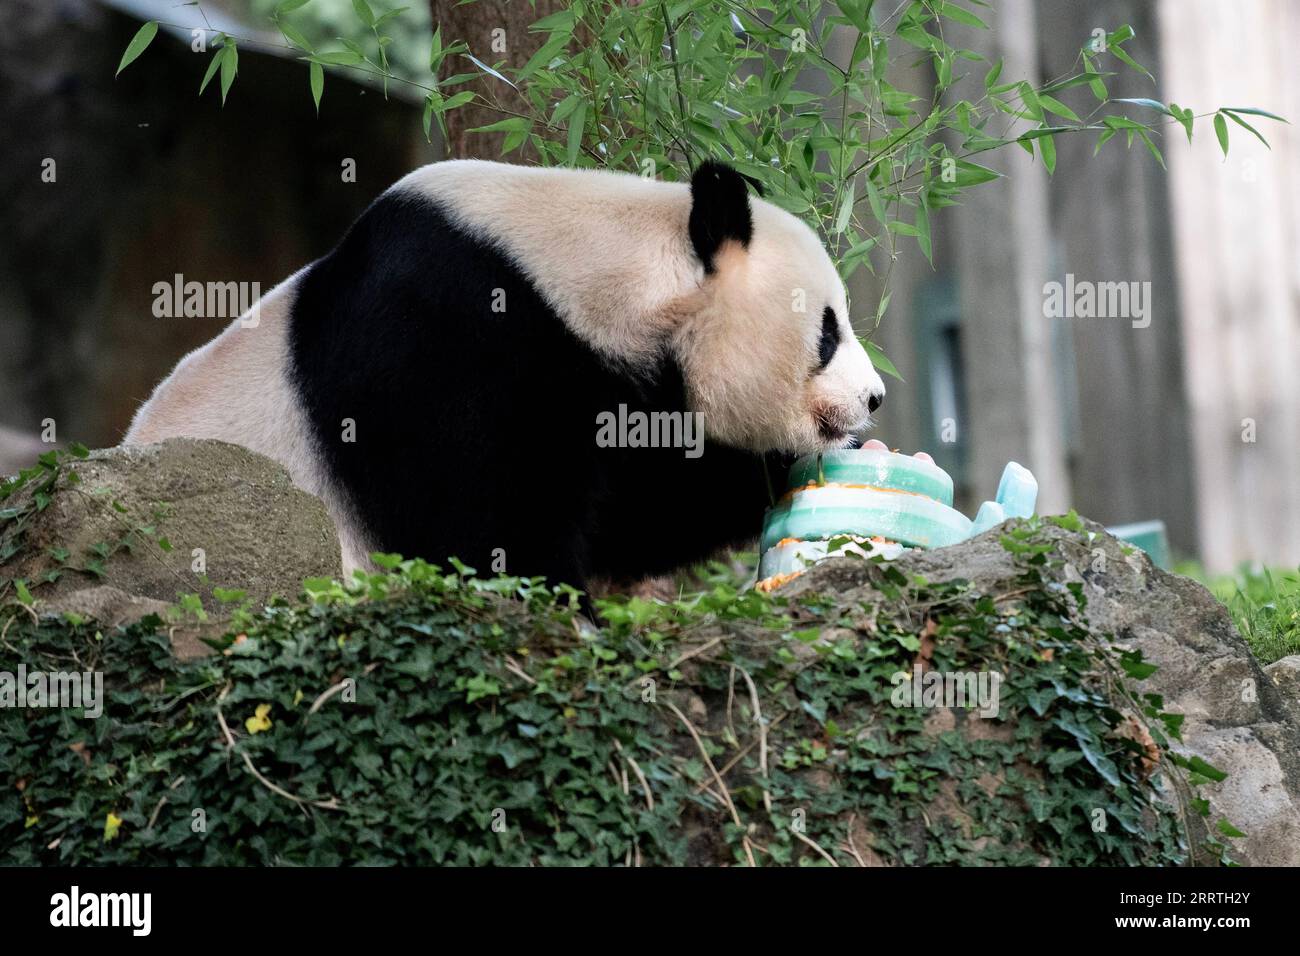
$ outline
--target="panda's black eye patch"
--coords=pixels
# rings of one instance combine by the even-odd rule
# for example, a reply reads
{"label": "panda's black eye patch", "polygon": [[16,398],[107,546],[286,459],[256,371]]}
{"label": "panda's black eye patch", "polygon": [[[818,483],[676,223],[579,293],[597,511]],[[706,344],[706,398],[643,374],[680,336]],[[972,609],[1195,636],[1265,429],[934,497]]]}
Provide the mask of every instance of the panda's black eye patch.
{"label": "panda's black eye patch", "polygon": [[823,312],[821,333],[818,348],[818,362],[817,371],[825,369],[831,361],[840,343],[840,332],[834,311],[830,307],[826,307]]}

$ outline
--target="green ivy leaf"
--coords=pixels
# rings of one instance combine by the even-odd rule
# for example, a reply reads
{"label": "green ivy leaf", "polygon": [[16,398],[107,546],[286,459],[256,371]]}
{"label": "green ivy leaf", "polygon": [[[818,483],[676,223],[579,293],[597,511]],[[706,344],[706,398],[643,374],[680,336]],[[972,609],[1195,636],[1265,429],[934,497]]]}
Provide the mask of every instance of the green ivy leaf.
{"label": "green ivy leaf", "polygon": [[1143,655],[1141,651],[1134,650],[1122,653],[1119,658],[1120,664],[1127,675],[1135,680],[1144,680],[1153,674],[1158,670],[1158,665],[1143,661]]}
{"label": "green ivy leaf", "polygon": [[1244,838],[1246,834],[1234,826],[1225,818],[1220,817],[1216,825],[1217,830],[1222,834],[1231,838]]}

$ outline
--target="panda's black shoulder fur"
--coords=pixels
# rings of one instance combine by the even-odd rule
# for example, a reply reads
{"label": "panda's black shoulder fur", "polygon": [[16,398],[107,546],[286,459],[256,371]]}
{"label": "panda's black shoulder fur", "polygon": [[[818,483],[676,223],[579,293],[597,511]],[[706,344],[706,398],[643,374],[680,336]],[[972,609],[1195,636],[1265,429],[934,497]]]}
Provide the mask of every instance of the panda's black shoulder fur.
{"label": "panda's black shoulder fur", "polygon": [[[769,494],[759,455],[706,442],[701,458],[687,458],[681,448],[601,448],[596,443],[597,414],[619,410],[684,411],[686,398],[680,369],[666,348],[655,366],[632,371],[602,357],[562,323],[521,269],[496,248],[459,227],[431,198],[389,191],[365,212],[335,249],[300,275],[290,326],[290,372],[326,467],[379,548],[441,563],[453,555],[486,573],[500,553],[508,573],[583,585],[593,577],[627,580],[668,571],[755,535]],[[345,419],[354,422],[352,441],[344,441]]]}

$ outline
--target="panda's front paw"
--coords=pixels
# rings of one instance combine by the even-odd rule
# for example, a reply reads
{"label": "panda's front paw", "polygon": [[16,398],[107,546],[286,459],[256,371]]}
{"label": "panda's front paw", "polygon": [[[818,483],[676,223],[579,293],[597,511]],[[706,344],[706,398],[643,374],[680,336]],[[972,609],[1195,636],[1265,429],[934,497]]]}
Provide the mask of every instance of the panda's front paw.
{"label": "panda's front paw", "polygon": [[[870,439],[861,446],[865,450],[870,450],[891,451],[884,442],[877,439]],[[927,453],[922,451],[918,451],[912,456],[918,460],[933,464],[934,462],[932,456]]]}

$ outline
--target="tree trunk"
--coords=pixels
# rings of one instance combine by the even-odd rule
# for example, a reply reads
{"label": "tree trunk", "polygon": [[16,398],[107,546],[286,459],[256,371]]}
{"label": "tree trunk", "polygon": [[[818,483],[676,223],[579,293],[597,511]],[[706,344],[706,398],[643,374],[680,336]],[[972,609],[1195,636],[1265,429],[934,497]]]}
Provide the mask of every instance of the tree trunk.
{"label": "tree trunk", "polygon": [[[528,33],[527,26],[567,5],[561,0],[484,0],[458,5],[456,0],[430,0],[434,26],[441,27],[444,46],[462,40],[468,44],[470,53],[492,67],[501,62],[513,69],[521,68],[543,43],[546,33]],[[455,87],[453,91],[472,90],[480,97],[474,102],[444,115],[447,129],[446,158],[499,159],[505,133],[471,133],[467,131],[504,119],[505,115],[480,100],[484,96],[504,109],[527,112],[525,99],[519,92],[500,80],[489,76],[482,76],[466,84]],[[439,79],[476,69],[463,57],[450,57],[440,66]],[[532,154],[525,145],[524,157]]]}

